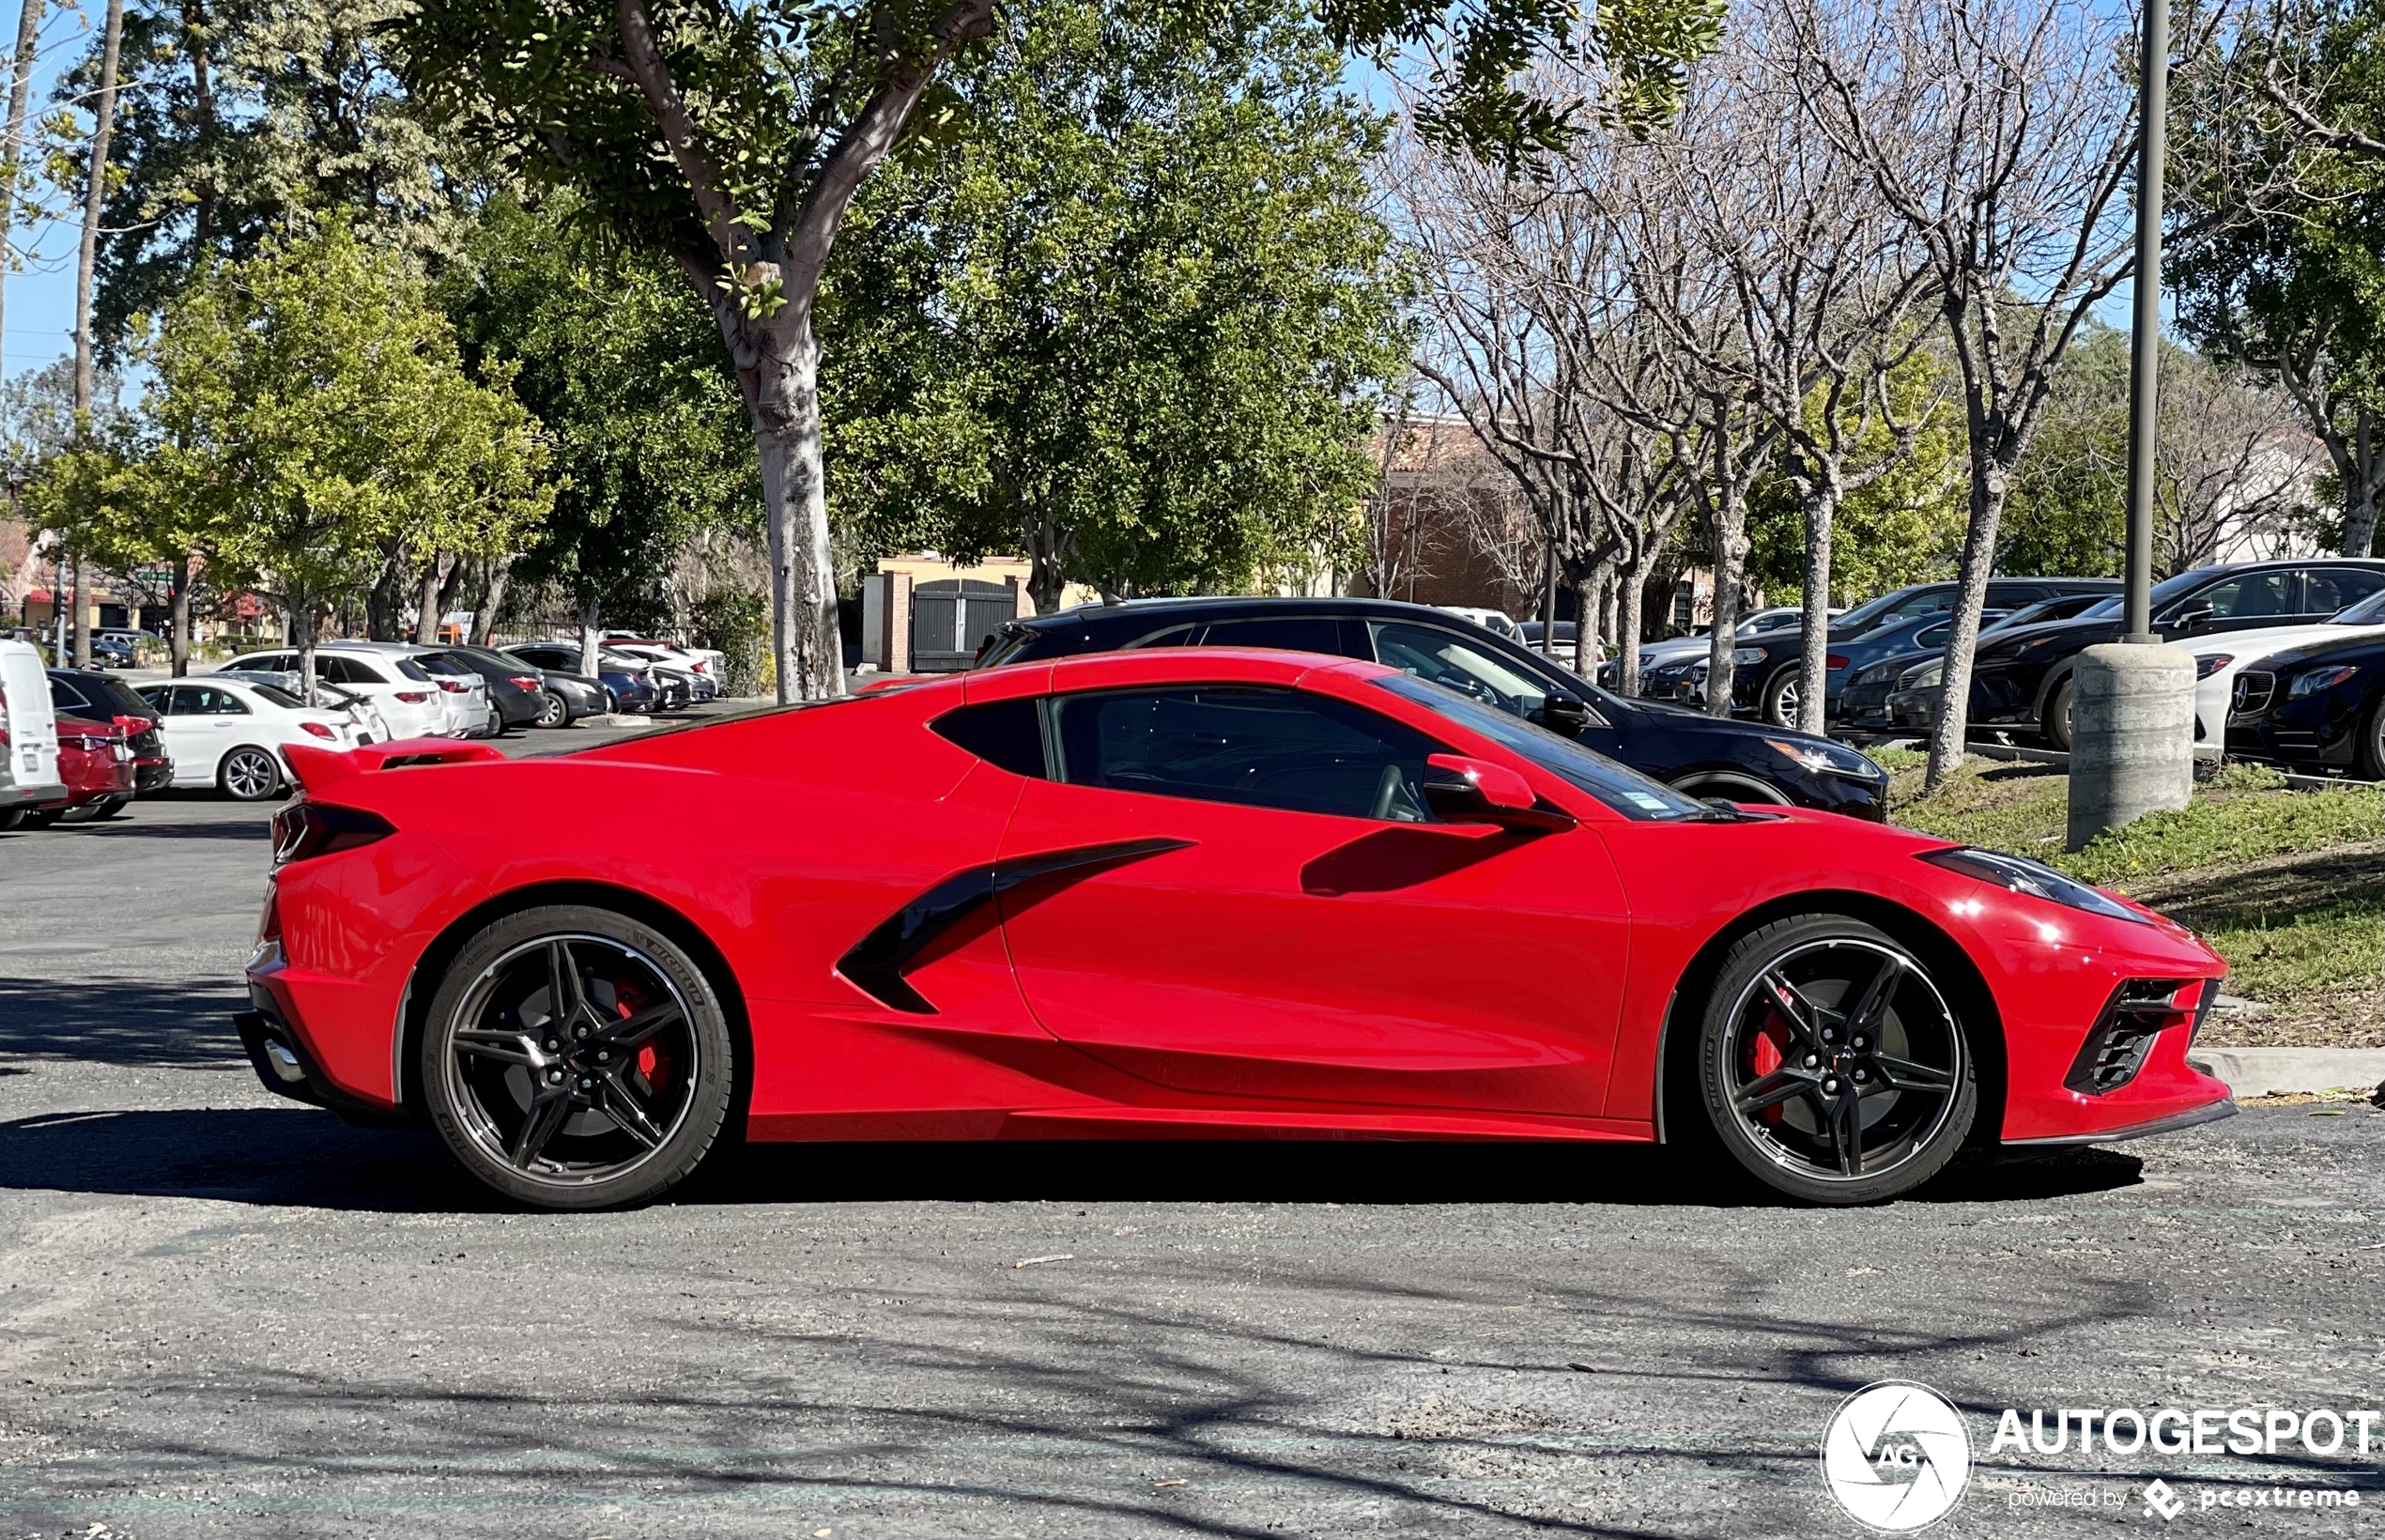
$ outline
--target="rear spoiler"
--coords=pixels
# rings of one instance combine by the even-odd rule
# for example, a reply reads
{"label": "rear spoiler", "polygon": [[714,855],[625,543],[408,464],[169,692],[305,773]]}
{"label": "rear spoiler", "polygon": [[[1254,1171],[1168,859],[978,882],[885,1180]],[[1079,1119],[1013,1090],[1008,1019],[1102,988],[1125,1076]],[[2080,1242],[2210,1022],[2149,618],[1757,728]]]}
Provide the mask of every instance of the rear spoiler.
{"label": "rear spoiler", "polygon": [[486,745],[427,737],[378,744],[346,751],[296,744],[285,746],[284,750],[293,775],[302,787],[317,790],[357,774],[408,767],[504,761],[507,756]]}

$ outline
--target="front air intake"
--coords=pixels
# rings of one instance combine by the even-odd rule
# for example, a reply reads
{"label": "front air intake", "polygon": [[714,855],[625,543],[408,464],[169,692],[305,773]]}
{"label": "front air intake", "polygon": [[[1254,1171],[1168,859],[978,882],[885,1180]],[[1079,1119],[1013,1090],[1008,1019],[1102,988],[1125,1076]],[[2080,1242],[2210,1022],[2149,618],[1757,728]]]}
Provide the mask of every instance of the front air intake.
{"label": "front air intake", "polygon": [[2103,1096],[2131,1083],[2138,1075],[2161,1032],[2182,1026],[2189,1030],[2189,1041],[2213,993],[2207,980],[2132,979],[2122,982],[2089,1031],[2064,1082],[2066,1088],[2085,1096]]}

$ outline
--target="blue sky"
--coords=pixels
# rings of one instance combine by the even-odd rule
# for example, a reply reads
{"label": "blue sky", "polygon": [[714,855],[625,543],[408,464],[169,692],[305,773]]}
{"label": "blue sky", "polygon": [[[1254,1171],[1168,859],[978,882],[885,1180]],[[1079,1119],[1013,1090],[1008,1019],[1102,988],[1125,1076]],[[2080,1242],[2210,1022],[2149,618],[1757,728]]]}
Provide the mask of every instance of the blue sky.
{"label": "blue sky", "polygon": [[[11,234],[22,268],[7,276],[5,331],[0,331],[0,364],[9,376],[40,367],[70,349],[74,313],[74,261],[80,225],[78,209],[73,217],[19,229]],[[44,27],[28,117],[37,117],[46,108],[60,69],[81,55],[100,12],[87,17],[71,7],[53,9]],[[16,8],[0,6],[12,33]],[[65,196],[49,188],[54,202]]]}

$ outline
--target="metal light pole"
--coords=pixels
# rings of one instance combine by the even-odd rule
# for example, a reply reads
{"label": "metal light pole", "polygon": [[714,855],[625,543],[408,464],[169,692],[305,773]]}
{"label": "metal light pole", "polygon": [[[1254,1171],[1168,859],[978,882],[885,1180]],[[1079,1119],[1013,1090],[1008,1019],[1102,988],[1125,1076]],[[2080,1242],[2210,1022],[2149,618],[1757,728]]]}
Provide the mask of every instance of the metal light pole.
{"label": "metal light pole", "polygon": [[2126,642],[2149,645],[2162,640],[2152,630],[2149,608],[2154,524],[2155,460],[2158,444],[2158,378],[2168,53],[2168,0],[2145,0],[2140,82],[2140,153],[2132,328],[2129,469],[2127,486],[2127,547],[2124,581]]}
{"label": "metal light pole", "polygon": [[2182,650],[2162,645],[2150,613],[2158,417],[2162,210],[2168,54],[2167,0],[2144,0],[2140,87],[2140,157],[2135,254],[2123,638],[2120,643],[2087,648],[2073,676],[2068,848],[2076,852],[2101,834],[2153,810],[2186,807],[2193,793],[2194,663]]}

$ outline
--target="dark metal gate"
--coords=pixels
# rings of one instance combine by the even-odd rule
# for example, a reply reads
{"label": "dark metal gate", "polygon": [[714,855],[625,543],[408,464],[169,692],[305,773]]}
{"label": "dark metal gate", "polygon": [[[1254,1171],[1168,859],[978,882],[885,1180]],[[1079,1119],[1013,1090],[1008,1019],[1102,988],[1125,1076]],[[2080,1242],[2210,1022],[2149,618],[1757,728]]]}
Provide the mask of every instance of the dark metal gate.
{"label": "dark metal gate", "polygon": [[969,668],[985,639],[998,634],[1005,624],[1014,618],[1016,600],[1010,586],[970,579],[945,579],[917,584],[913,593],[912,668],[919,672],[952,671]]}

